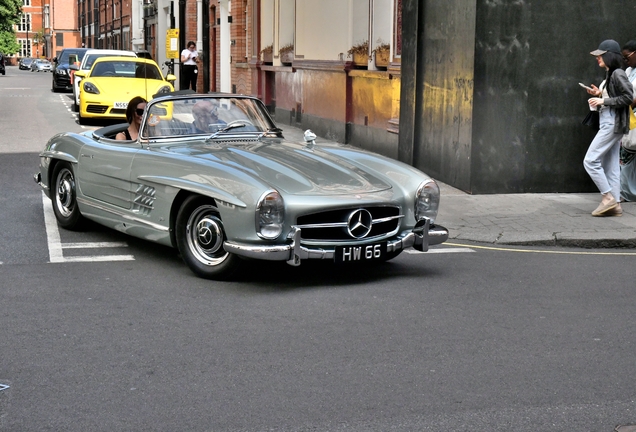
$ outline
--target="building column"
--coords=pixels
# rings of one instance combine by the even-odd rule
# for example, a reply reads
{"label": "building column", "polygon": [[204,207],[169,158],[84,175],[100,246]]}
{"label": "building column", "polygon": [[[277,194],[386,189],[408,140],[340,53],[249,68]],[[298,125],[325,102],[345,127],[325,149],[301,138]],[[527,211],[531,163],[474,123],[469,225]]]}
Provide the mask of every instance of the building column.
{"label": "building column", "polygon": [[231,64],[230,41],[229,4],[228,0],[219,0],[220,14],[220,37],[219,43],[220,65],[219,71],[220,77],[220,91],[230,93],[231,91]]}

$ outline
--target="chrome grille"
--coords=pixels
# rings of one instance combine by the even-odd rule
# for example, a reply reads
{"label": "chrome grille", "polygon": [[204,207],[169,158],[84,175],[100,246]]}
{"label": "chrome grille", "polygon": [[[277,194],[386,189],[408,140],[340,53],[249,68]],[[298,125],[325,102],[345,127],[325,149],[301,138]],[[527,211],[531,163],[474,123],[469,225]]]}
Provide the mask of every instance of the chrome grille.
{"label": "chrome grille", "polygon": [[[391,206],[377,206],[375,207],[358,207],[326,211],[302,216],[298,218],[296,226],[301,229],[301,241],[326,243],[383,238],[395,234],[399,227],[400,219],[404,216],[400,214],[400,208]],[[361,210],[364,215],[371,214],[371,224],[367,234],[361,237],[356,230],[352,229],[358,218]]]}

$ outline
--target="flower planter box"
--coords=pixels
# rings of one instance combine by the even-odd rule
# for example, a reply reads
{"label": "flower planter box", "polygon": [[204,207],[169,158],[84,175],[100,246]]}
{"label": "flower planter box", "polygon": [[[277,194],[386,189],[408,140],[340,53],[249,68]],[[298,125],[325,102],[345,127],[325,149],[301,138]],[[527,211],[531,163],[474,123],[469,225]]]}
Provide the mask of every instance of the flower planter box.
{"label": "flower planter box", "polygon": [[291,66],[294,58],[294,53],[293,51],[290,51],[283,53],[280,55],[280,59],[282,64],[287,66]]}
{"label": "flower planter box", "polygon": [[389,59],[389,51],[384,50],[382,51],[376,51],[374,56],[376,68],[381,69],[385,69],[388,67]]}
{"label": "flower planter box", "polygon": [[353,65],[356,67],[363,68],[367,68],[368,66],[368,60],[369,58],[368,54],[364,53],[356,53],[354,52],[352,56],[353,61]]}
{"label": "flower planter box", "polygon": [[273,53],[271,52],[267,53],[266,52],[262,53],[262,59],[263,63],[268,64],[272,64],[273,62]]}

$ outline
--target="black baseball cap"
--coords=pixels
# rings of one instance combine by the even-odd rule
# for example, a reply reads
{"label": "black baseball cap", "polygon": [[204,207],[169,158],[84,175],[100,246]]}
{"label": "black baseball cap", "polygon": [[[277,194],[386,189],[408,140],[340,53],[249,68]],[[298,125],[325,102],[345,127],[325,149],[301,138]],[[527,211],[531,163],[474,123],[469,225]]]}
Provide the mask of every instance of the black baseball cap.
{"label": "black baseball cap", "polygon": [[595,56],[599,56],[608,52],[613,52],[621,55],[621,49],[619,43],[614,40],[608,39],[610,40],[604,40],[599,46],[597,50],[590,52],[590,54]]}

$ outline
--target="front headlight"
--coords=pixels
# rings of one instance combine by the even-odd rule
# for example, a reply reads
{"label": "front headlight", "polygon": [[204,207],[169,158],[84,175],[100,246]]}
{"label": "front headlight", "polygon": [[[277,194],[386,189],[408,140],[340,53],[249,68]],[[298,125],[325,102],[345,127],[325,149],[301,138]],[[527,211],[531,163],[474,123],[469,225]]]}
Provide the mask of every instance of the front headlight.
{"label": "front headlight", "polygon": [[415,217],[417,221],[428,218],[433,224],[437,215],[439,207],[440,193],[437,183],[433,179],[429,179],[420,184],[416,193],[415,200]]}
{"label": "front headlight", "polygon": [[56,69],[56,74],[61,75],[67,75],[67,71],[64,69],[58,69],[60,68]]}
{"label": "front headlight", "polygon": [[171,89],[170,86],[163,86],[158,90],[157,94],[162,94],[171,93]]}
{"label": "front headlight", "polygon": [[276,239],[282,232],[284,217],[284,202],[280,194],[276,190],[265,194],[259,199],[256,208],[256,230],[259,237],[270,240]]}
{"label": "front headlight", "polygon": [[100,93],[96,86],[90,82],[84,82],[83,87],[84,91],[88,93],[96,94],[100,94]]}

